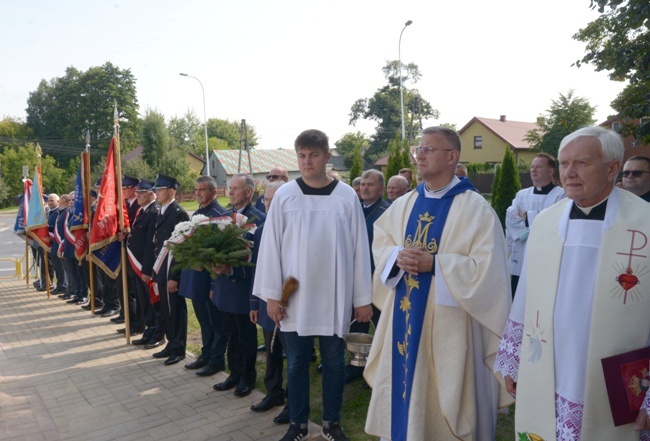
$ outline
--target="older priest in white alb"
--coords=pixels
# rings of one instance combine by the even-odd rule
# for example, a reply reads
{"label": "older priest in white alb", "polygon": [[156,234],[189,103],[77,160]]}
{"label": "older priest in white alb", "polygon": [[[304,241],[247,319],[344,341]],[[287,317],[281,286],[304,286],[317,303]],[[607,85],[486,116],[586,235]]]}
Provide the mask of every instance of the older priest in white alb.
{"label": "older priest in white alb", "polygon": [[568,198],[545,210],[537,216],[529,237],[523,272],[494,368],[504,375],[509,389],[517,398],[515,424],[518,439],[615,441],[650,439],[647,434],[636,430],[649,428],[647,410],[641,409],[636,424],[614,426],[610,409],[601,359],[648,346],[650,333],[650,251],[648,240],[650,236],[650,208],[646,202],[630,193],[613,187],[624,155],[623,141],[616,132],[595,127],[578,130],[564,138],[559,147],[560,177]]}
{"label": "older priest in white alb", "polygon": [[503,230],[493,209],[474,189],[469,180],[459,180],[454,174],[460,153],[460,138],[456,132],[442,127],[432,127],[423,131],[420,147],[416,149],[417,171],[424,182],[414,191],[396,200],[375,224],[373,253],[377,266],[373,286],[373,302],[382,312],[364,375],[373,389],[366,425],[366,432],[394,441],[493,440],[495,435],[497,408],[513,402],[490,368],[498,347],[501,329],[505,324],[510,305],[510,293]]}

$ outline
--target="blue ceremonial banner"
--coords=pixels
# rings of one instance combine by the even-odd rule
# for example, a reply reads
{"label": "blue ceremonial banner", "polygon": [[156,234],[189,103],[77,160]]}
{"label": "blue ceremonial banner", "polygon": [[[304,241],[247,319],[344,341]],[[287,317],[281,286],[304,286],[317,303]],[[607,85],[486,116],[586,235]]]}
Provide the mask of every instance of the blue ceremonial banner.
{"label": "blue ceremonial banner", "polygon": [[32,195],[29,201],[26,228],[26,232],[39,243],[39,244],[46,252],[50,252],[51,239],[49,235],[49,231],[47,219],[45,212],[43,203],[42,182],[40,174],[40,166],[36,166],[33,182]]}
{"label": "blue ceremonial banner", "polygon": [[75,192],[75,199],[72,216],[70,223],[70,230],[75,239],[74,244],[76,259],[81,262],[85,259],[87,253],[88,243],[87,233],[88,227],[87,203],[84,198],[85,190],[83,177],[84,173],[84,153],[82,153],[82,161],[79,166]]}
{"label": "blue ceremonial banner", "polygon": [[24,204],[24,194],[20,198],[19,206],[13,230],[15,234],[21,235],[25,233],[25,226],[24,211],[25,213]]}

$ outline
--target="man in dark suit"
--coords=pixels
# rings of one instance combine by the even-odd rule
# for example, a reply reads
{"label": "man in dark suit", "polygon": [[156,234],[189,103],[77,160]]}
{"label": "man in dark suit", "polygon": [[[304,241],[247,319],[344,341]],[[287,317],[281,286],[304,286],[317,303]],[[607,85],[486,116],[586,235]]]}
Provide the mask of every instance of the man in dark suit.
{"label": "man in dark suit", "polygon": [[[227,342],[227,338],[224,332],[221,315],[209,297],[212,281],[211,274],[207,270],[199,271],[184,268],[182,272],[179,290],[180,295],[192,301],[193,309],[201,329],[202,345],[201,353],[196,361],[185,365],[185,369],[196,370],[197,376],[211,376],[225,369],[225,354]],[[211,218],[223,216],[226,211],[216,200],[217,184],[213,178],[208,176],[200,176],[195,183],[195,198],[199,205],[193,216],[202,215]]]}
{"label": "man in dark suit", "polygon": [[[129,220],[129,224],[132,224],[140,207],[138,203],[135,190],[141,180],[124,174],[122,181],[122,197],[127,210],[127,215]],[[120,272],[114,282],[111,295],[115,296],[115,302],[119,302],[119,316],[111,318],[111,322],[119,324],[124,323],[124,310],[122,276]],[[131,283],[129,275],[126,276],[129,281],[127,286],[129,303],[134,304],[137,295],[135,290],[135,286]],[[133,331],[132,335],[141,333],[141,330],[135,329],[133,323],[130,324]],[[117,333],[125,333],[124,329],[118,329]]]}
{"label": "man in dark suit", "polygon": [[[187,336],[187,308],[184,297],[178,295],[178,288],[181,275],[179,271],[173,271],[174,262],[168,262],[170,256],[166,256],[158,266],[154,266],[153,280],[156,284],[160,298],[161,311],[165,333],[168,341],[166,347],[161,351],[153,354],[153,358],[166,358],[165,365],[171,365],[177,363],[185,358],[185,352]],[[161,208],[156,220],[154,238],[154,255],[157,259],[163,251],[165,241],[170,238],[176,225],[181,222],[189,221],[189,214],[175,201],[175,195],[179,185],[175,178],[159,174],[153,187],[156,191],[156,198]]]}
{"label": "man in dark suit", "polygon": [[[235,268],[225,265],[221,265],[214,269],[221,275],[214,280],[212,300],[222,314],[224,330],[228,338],[227,356],[230,374],[226,380],[213,386],[215,390],[223,391],[235,388],[234,395],[239,397],[248,396],[254,387],[256,376],[255,366],[257,351],[257,328],[250,320],[250,294],[252,282],[252,267],[239,267]],[[253,207],[250,202],[256,185],[251,175],[237,174],[231,179],[229,194],[232,209],[231,213],[237,212],[247,217],[249,221],[258,225],[264,222],[266,215]]]}
{"label": "man in dark suit", "polygon": [[160,206],[156,200],[156,196],[153,190],[153,181],[141,180],[136,190],[136,195],[141,208],[135,217],[127,243],[127,251],[131,250],[135,260],[140,264],[140,274],[136,274],[135,287],[139,306],[142,310],[142,317],[146,328],[141,339],[135,340],[131,344],[138,345],[143,345],[145,349],[152,349],[165,344],[165,330],[163,324],[159,298],[153,299],[151,293],[154,283],[152,279],[153,267],[156,256],[154,249],[154,238],[156,223],[160,210]]}
{"label": "man in dark suit", "polygon": [[59,207],[59,196],[51,192],[48,196],[48,206],[51,208],[48,216],[48,229],[52,244],[49,256],[49,262],[55,273],[50,273],[50,277],[55,274],[57,280],[56,289],[51,292],[51,294],[63,294],[67,292],[67,282],[62,262],[57,255],[59,242],[57,242],[55,233],[57,220],[61,210]]}
{"label": "man in dark suit", "polygon": [[[265,412],[276,406],[285,405],[283,411],[273,419],[275,423],[289,424],[289,414],[288,403],[285,404],[285,399],[288,395],[283,387],[283,366],[284,362],[283,355],[283,336],[282,332],[277,331],[275,341],[273,339],[275,324],[272,319],[268,316],[265,301],[255,296],[251,292],[250,301],[250,320],[261,327],[264,339],[264,345],[266,356],[266,369],[264,381],[267,392],[265,397],[258,403],[251,406],[251,410],[255,412]],[[263,199],[267,214],[271,204],[272,200],[278,188],[286,182],[276,181],[268,184],[263,195]],[[254,265],[253,270],[253,279],[257,265],[257,257],[263,231],[263,223],[256,230],[252,257],[251,261]],[[270,346],[273,341],[273,347]]]}
{"label": "man in dark suit", "polygon": [[160,346],[164,340],[164,330],[160,313],[160,304],[151,304],[149,291],[152,269],[155,257],[153,240],[156,221],[160,208],[155,199],[155,195],[152,190],[154,182],[142,179],[135,189],[138,208],[131,222],[131,229],[127,239],[127,251],[129,262],[128,271],[129,291],[134,293],[133,297],[129,296],[130,334],[136,334],[144,332],[143,338],[132,341],[133,345],[145,345],[149,348]]}

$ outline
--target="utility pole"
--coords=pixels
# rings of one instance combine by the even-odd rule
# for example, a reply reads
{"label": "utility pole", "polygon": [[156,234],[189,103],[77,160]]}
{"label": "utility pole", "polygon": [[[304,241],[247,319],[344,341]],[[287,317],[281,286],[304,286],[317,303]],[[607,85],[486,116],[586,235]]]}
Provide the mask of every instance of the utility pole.
{"label": "utility pole", "polygon": [[249,168],[249,172],[252,176],[253,174],[252,164],[248,140],[247,127],[246,120],[242,118],[240,128],[240,145],[239,154],[238,173],[242,173],[241,172],[242,148],[246,150],[248,156]]}

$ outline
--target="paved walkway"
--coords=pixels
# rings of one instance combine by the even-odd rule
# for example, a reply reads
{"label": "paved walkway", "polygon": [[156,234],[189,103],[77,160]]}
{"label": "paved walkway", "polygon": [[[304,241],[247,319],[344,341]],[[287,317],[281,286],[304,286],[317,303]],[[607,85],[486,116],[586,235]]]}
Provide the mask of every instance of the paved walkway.
{"label": "paved walkway", "polygon": [[[182,367],[191,357],[173,366],[163,366],[162,361],[151,358],[152,352],[124,344],[125,340],[115,332],[121,325],[114,325],[104,318],[94,317],[77,306],[68,305],[54,296],[50,299],[26,285],[24,281],[0,282],[0,440],[80,440],[138,440],[216,440],[220,441],[279,440],[288,428],[271,422],[281,408],[260,414],[252,412],[248,408],[264,396],[258,390],[244,398],[234,397],[231,392],[214,392],[212,385],[227,378],[223,372],[209,378],[200,378]],[[320,428],[312,424],[310,428],[314,441],[319,439]]]}

